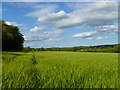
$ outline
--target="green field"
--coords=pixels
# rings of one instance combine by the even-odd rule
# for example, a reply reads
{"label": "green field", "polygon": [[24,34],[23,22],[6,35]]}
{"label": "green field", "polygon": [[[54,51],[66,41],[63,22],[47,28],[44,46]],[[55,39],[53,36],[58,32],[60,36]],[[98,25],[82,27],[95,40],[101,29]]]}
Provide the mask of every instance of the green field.
{"label": "green field", "polygon": [[31,52],[27,53],[19,52],[3,52],[2,57],[3,55],[2,66],[2,87],[5,88],[118,88],[118,54],[116,53],[97,53],[77,52]]}

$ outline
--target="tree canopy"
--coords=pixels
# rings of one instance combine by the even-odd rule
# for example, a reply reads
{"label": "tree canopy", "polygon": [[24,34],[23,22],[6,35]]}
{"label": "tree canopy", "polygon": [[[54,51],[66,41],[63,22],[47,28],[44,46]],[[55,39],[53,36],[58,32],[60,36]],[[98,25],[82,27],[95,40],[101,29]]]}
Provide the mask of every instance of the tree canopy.
{"label": "tree canopy", "polygon": [[7,25],[2,19],[0,22],[2,25],[2,50],[5,51],[19,51],[23,49],[23,44],[24,40],[23,35],[19,32],[19,28],[15,26]]}
{"label": "tree canopy", "polygon": [[104,45],[90,46],[83,46],[69,47],[58,47],[46,48],[40,47],[42,48],[35,48],[27,47],[23,49],[24,52],[35,51],[64,51],[77,52],[107,52],[116,53],[120,53],[120,44],[115,44],[111,45]]}

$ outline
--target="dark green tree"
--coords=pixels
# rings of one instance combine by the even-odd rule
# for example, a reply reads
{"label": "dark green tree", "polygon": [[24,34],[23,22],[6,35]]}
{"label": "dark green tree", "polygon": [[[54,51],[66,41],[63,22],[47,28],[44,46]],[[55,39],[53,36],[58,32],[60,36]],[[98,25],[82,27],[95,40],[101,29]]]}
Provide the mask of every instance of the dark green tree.
{"label": "dark green tree", "polygon": [[45,50],[42,46],[41,51],[45,51]]}
{"label": "dark green tree", "polygon": [[18,27],[14,26],[8,25],[3,21],[0,21],[2,24],[2,50],[5,51],[19,51],[23,49],[23,44],[24,40],[23,36],[19,31]]}
{"label": "dark green tree", "polygon": [[120,53],[120,44],[118,44],[114,46],[114,52],[119,53]]}
{"label": "dark green tree", "polygon": [[25,49],[24,47],[22,51],[25,52],[30,52],[31,50],[31,48],[29,47],[25,47]]}

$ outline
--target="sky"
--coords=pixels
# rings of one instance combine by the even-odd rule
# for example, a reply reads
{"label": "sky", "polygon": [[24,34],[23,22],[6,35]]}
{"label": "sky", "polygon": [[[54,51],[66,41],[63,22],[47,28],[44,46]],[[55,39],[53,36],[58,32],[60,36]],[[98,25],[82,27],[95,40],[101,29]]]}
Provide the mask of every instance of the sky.
{"label": "sky", "polygon": [[36,48],[41,47],[62,47],[83,46],[90,46],[108,44],[114,44],[118,43],[118,3],[116,2],[2,2],[2,19],[5,20],[6,24],[11,25],[17,26],[19,27],[19,31],[22,33],[25,40],[24,45],[24,47],[28,47],[28,46]]}

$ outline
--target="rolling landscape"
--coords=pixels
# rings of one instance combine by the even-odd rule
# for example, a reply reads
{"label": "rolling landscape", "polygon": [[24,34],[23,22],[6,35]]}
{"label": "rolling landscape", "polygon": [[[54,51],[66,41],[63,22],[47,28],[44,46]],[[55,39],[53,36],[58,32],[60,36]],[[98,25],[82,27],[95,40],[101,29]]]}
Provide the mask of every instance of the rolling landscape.
{"label": "rolling landscape", "polygon": [[92,88],[109,89],[117,89],[119,87],[118,78],[118,58],[120,51],[120,45],[118,41],[118,34],[119,36],[117,21],[118,20],[117,15],[117,2],[97,2],[87,3],[89,2],[83,3],[82,2],[76,3],[70,3],[60,2],[62,3],[54,2],[44,3],[22,2],[4,2],[2,7],[3,11],[3,17],[0,21],[2,28],[2,60],[0,61],[2,72],[0,79],[2,80],[0,87],[5,90],[8,89],[32,89],[36,90],[44,88],[49,89],[57,88],[58,89],[71,88],[84,90],[85,88],[94,89]]}

